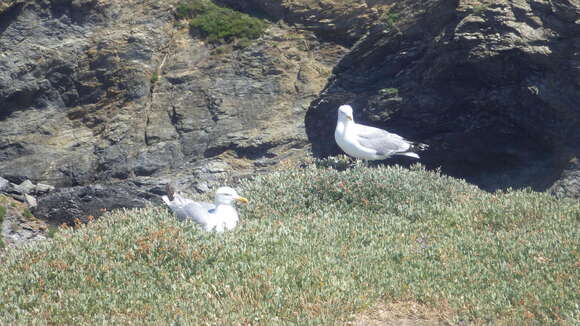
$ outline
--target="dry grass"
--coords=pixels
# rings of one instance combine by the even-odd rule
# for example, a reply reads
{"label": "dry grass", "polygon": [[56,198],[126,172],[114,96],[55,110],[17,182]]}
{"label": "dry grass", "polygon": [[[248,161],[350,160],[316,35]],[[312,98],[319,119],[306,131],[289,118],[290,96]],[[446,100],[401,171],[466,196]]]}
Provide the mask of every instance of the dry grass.
{"label": "dry grass", "polygon": [[402,302],[380,303],[367,310],[355,315],[352,321],[347,324],[351,326],[436,326],[451,325],[448,321],[452,311],[444,305],[438,308],[429,307],[413,301],[400,301]]}

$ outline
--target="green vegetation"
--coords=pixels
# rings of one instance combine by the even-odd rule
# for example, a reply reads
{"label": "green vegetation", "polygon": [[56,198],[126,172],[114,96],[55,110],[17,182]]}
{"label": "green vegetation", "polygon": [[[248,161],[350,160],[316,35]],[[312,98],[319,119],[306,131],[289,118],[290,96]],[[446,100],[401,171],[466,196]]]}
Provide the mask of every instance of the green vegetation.
{"label": "green vegetation", "polygon": [[28,219],[32,219],[34,217],[32,213],[27,209],[24,209],[22,213],[22,217],[23,216]]}
{"label": "green vegetation", "polygon": [[202,14],[210,10],[210,7],[217,6],[208,0],[182,0],[177,6],[175,12],[177,19],[190,19],[194,17]]}
{"label": "green vegetation", "polygon": [[153,72],[150,79],[151,84],[155,84],[158,81],[159,77],[158,73],[157,72]]}
{"label": "green vegetation", "polygon": [[474,15],[481,16],[485,11],[488,7],[488,4],[486,4],[482,3],[477,5],[472,8],[472,11]]}
{"label": "green vegetation", "polygon": [[399,93],[399,90],[396,88],[385,88],[380,90],[379,89],[379,94],[383,96],[393,97],[397,97]]}
{"label": "green vegetation", "polygon": [[343,324],[354,313],[360,313],[380,302],[409,301],[448,312],[452,323],[483,324],[574,324],[579,319],[577,291],[580,287],[578,263],[580,205],[577,201],[556,199],[545,194],[528,191],[488,194],[464,182],[416,167],[364,167],[357,164],[343,171],[325,167],[341,163],[324,163],[319,165],[261,176],[238,187],[240,193],[250,199],[250,205],[241,209],[242,223],[238,229],[223,234],[205,233],[191,223],[177,221],[162,207],[112,212],[87,226],[59,231],[52,240],[9,252],[0,266],[0,283],[0,324],[11,325],[42,324],[68,325],[111,324],[185,325],[276,324],[321,325]]}
{"label": "green vegetation", "polygon": [[59,227],[55,225],[51,224],[49,224],[47,229],[46,236],[51,239],[54,238],[59,229]]}
{"label": "green vegetation", "polygon": [[192,32],[199,33],[211,43],[227,43],[234,42],[239,43],[241,47],[249,45],[251,40],[259,38],[267,27],[267,23],[262,20],[228,8],[218,6],[209,0],[184,0],[176,7],[176,17],[179,19],[188,19]]}
{"label": "green vegetation", "polygon": [[400,18],[400,16],[397,12],[389,10],[381,16],[381,21],[382,21],[387,24],[387,26],[391,27],[395,25]]}
{"label": "green vegetation", "polygon": [[6,207],[2,206],[0,206],[0,225],[1,225],[3,221],[7,211]]}
{"label": "green vegetation", "polygon": [[[7,210],[6,207],[2,206],[0,206],[0,232],[2,229],[2,227],[4,219],[6,215]],[[3,249],[5,246],[1,234],[0,237],[0,249]],[[3,198],[0,197],[2,200]]]}

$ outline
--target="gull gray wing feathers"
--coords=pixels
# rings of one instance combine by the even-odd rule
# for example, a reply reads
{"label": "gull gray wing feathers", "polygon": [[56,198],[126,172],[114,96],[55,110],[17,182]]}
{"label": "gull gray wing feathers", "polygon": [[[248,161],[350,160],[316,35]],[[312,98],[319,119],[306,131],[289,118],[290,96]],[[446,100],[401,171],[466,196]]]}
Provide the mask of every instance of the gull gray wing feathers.
{"label": "gull gray wing feathers", "polygon": [[200,224],[204,227],[208,225],[210,221],[211,214],[213,214],[215,210],[215,205],[210,203],[204,202],[191,202],[184,206],[183,208],[186,213],[188,218],[199,224]]}
{"label": "gull gray wing feathers", "polygon": [[176,193],[172,193],[167,196],[162,196],[162,199],[165,203],[175,214],[178,220],[184,220],[188,218],[189,214],[187,210],[186,211],[186,206],[195,203],[195,202],[189,199],[185,198],[180,195]]}
{"label": "gull gray wing feathers", "polygon": [[402,137],[396,134],[390,133],[382,129],[361,125],[356,125],[356,133],[359,143],[363,146],[377,151],[377,155],[389,155],[407,151],[412,145]]}

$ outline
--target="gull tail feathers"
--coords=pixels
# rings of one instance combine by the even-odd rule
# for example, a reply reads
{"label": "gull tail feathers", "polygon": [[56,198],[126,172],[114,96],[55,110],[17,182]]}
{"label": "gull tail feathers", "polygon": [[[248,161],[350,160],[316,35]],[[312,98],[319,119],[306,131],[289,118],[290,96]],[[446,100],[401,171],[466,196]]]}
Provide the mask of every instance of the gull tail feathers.
{"label": "gull tail feathers", "polygon": [[412,157],[419,158],[419,155],[415,154],[418,152],[424,151],[428,149],[429,145],[422,143],[417,142],[413,142],[412,141],[411,146],[408,152],[408,153],[403,154]]}
{"label": "gull tail feathers", "polygon": [[405,152],[403,153],[399,153],[399,155],[402,155],[415,158],[418,159],[421,157],[417,154],[413,152]]}
{"label": "gull tail feathers", "polygon": [[429,145],[423,143],[413,142],[412,141],[411,146],[407,152],[403,152],[398,154],[418,159],[420,159],[420,156],[415,152],[418,152],[426,150],[429,146]]}
{"label": "gull tail feathers", "polygon": [[411,146],[410,151],[418,152],[420,151],[424,151],[428,149],[429,145],[422,143],[414,142],[410,144],[412,145]]}

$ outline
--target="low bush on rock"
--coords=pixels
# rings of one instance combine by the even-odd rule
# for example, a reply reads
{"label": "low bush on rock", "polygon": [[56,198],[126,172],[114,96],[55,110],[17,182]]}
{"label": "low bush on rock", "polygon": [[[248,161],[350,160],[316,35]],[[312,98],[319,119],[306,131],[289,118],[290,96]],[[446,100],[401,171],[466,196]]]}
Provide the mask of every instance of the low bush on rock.
{"label": "low bush on rock", "polygon": [[7,211],[5,206],[0,206],[0,226],[3,221]]}
{"label": "low bush on rock", "polygon": [[[6,215],[7,210],[6,207],[0,205],[0,233],[2,230],[4,219]],[[0,249],[4,248],[5,246],[4,241],[3,243],[2,235],[0,235]]]}
{"label": "low bush on rock", "polygon": [[572,324],[578,320],[577,291],[579,287],[578,258],[580,205],[577,201],[556,199],[545,194],[528,191],[514,191],[490,194],[464,182],[420,168],[382,167],[371,168],[358,165],[340,171],[331,167],[334,163],[322,162],[305,168],[258,176],[236,188],[251,201],[249,206],[241,208],[241,223],[236,230],[222,234],[204,233],[193,223],[176,221],[164,207],[114,211],[89,224],[59,231],[52,240],[9,252],[0,266],[0,324],[161,324],[265,324],[333,325],[345,323],[350,317],[383,302],[413,302],[445,311],[444,318],[454,324]]}
{"label": "low bush on rock", "polygon": [[262,20],[228,8],[218,6],[209,0],[184,0],[176,7],[176,15],[178,19],[188,19],[192,32],[198,33],[212,43],[227,43],[235,41],[248,45],[248,41],[259,38],[267,27],[267,23]]}

